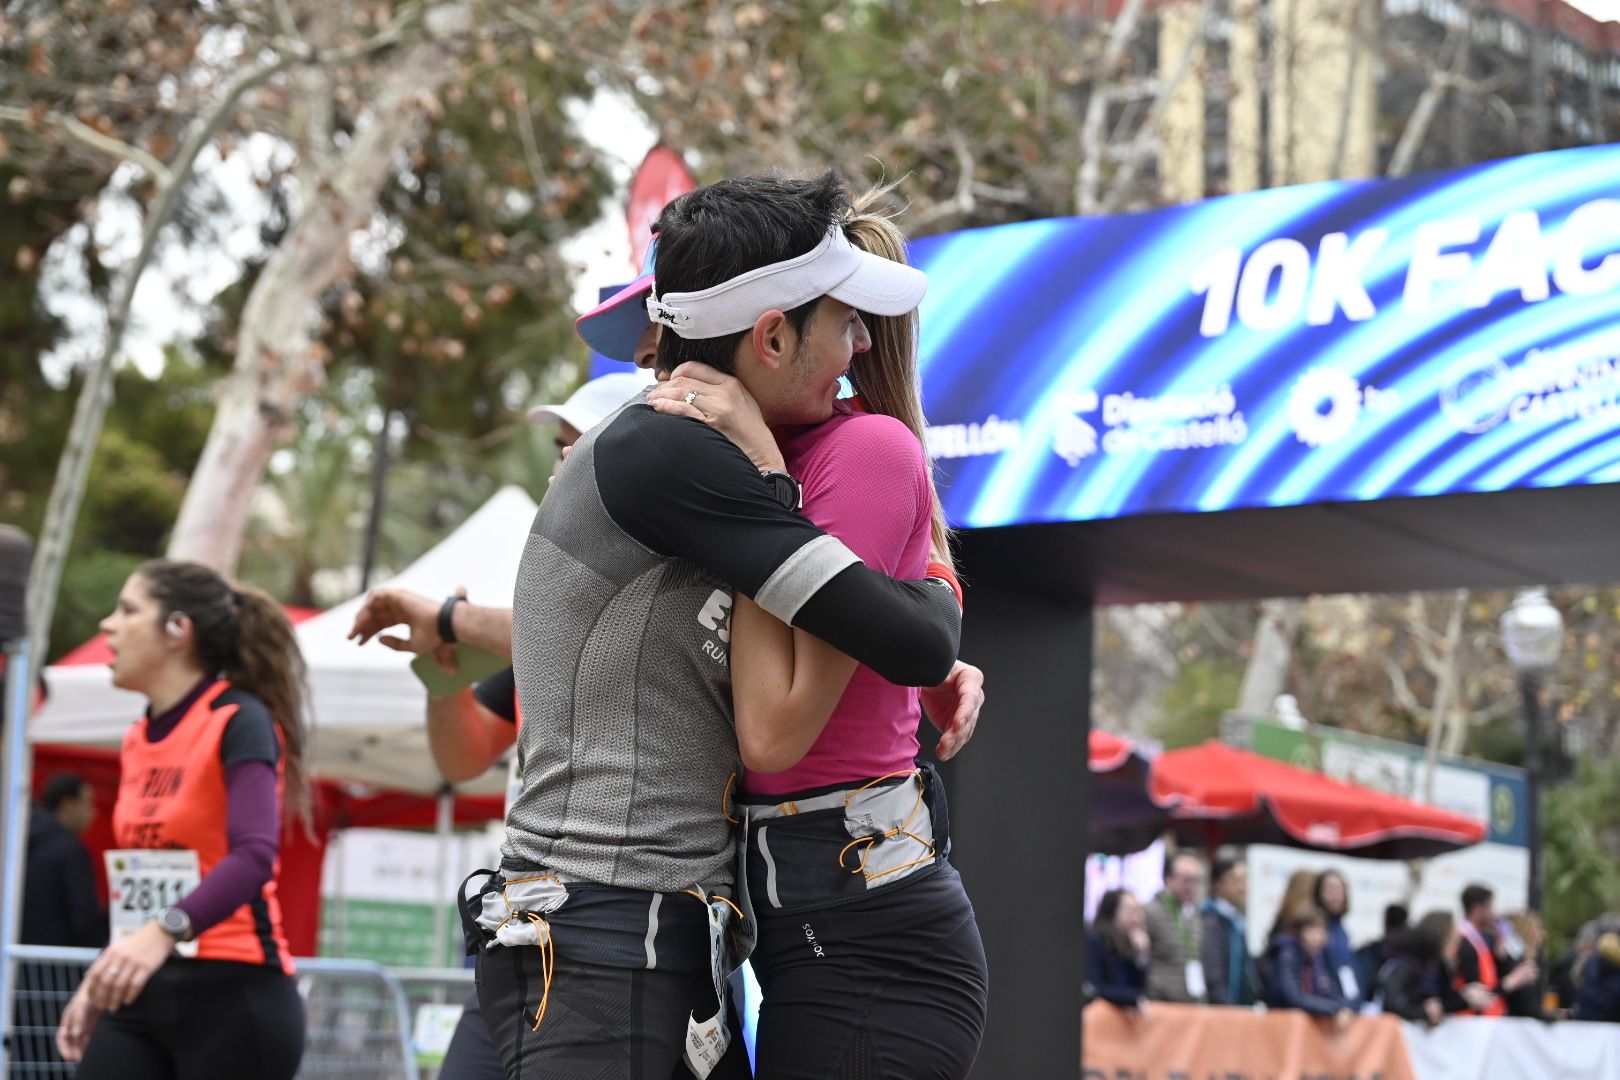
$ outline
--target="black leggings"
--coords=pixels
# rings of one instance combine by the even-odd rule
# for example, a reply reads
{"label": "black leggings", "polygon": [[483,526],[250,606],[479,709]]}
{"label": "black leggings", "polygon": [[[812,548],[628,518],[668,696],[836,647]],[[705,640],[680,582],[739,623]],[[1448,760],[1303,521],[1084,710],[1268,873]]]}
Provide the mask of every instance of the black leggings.
{"label": "black leggings", "polygon": [[[663,969],[622,969],[593,964],[577,958],[558,957],[543,1020],[538,1032],[531,1029],[543,989],[539,949],[532,946],[492,948],[478,957],[476,979],[482,1016],[492,1042],[504,1059],[506,1080],[666,1080],[692,1077],[682,1058],[690,1015],[713,1013],[714,991],[708,971],[676,972]],[[750,1069],[740,1026],[733,1011],[731,1047],[708,1080],[746,1080]]]}
{"label": "black leggings", "polygon": [[948,864],[928,877],[848,905],[798,914],[760,914],[761,937],[751,961],[763,992],[756,1051],[758,1080],[957,1080],[968,1075],[977,1053],[987,1011],[988,977],[984,952],[973,911],[956,871]]}
{"label": "black leggings", "polygon": [[[495,1048],[475,991],[466,1004],[439,1072],[439,1080],[503,1080],[505,1073],[503,1062]],[[725,1056],[710,1074],[709,1080],[751,1080],[751,1071],[739,1013],[734,1001],[729,1001],[733,1039]],[[674,1067],[670,1080],[690,1080],[691,1072],[682,1062]]]}
{"label": "black leggings", "polygon": [[305,1009],[294,978],[267,966],[234,962],[172,958],[156,972],[132,1005],[100,1015],[75,1080],[293,1080],[302,1057],[305,1039]]}

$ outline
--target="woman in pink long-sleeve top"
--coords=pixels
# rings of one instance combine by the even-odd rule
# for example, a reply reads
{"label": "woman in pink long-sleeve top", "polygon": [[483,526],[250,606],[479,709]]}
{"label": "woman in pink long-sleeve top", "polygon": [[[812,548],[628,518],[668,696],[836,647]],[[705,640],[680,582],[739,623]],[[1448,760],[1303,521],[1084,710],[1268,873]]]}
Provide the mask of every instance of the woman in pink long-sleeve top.
{"label": "woman in pink long-sleeve top", "polygon": [[[751,962],[764,990],[757,1044],[757,1075],[765,1080],[836,1077],[955,1078],[969,1073],[982,1035],[989,986],[985,958],[971,904],[948,857],[949,835],[943,788],[931,767],[918,763],[919,691],[894,685],[813,636],[785,625],[738,594],[731,625],[732,690],[745,773],[732,812],[747,820],[748,884],[761,935]],[[860,395],[860,408],[841,403],[832,419],[813,426],[771,432],[803,494],[803,514],[851,548],[868,566],[899,578],[938,577],[956,587],[946,532],[921,440],[923,421],[916,366],[916,313],[896,318],[857,316],[861,341],[848,375]],[[655,408],[676,413],[688,388],[698,388],[710,404],[703,415],[750,416],[747,407],[718,409],[719,395],[745,395],[736,381],[705,370],[697,382],[690,371],[653,395]],[[854,246],[904,262],[903,238],[887,218],[857,213],[845,229]],[[764,431],[725,430],[740,446]]]}

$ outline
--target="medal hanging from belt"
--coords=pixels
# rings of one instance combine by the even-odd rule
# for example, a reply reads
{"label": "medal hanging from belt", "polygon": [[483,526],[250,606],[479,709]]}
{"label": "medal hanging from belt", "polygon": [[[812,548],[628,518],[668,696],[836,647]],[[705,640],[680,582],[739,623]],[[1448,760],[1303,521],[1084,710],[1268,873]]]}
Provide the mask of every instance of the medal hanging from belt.
{"label": "medal hanging from belt", "polygon": [[[742,913],[725,897],[711,895],[706,899],[711,974],[715,990],[717,1010],[713,1017],[700,1021],[694,1014],[689,1017],[683,1059],[698,1080],[705,1080],[724,1057],[731,1040],[727,1002],[727,980],[732,969],[731,925],[734,919],[742,919]],[[691,895],[703,900],[701,890],[689,890]]]}

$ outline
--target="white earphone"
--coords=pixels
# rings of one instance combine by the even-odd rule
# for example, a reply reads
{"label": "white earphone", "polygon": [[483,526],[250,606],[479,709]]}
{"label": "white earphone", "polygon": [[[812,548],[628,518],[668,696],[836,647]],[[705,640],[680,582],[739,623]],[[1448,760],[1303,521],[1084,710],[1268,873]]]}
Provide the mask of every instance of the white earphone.
{"label": "white earphone", "polygon": [[165,632],[169,637],[178,638],[183,635],[185,626],[184,621],[184,616],[177,612],[171,614],[165,622]]}

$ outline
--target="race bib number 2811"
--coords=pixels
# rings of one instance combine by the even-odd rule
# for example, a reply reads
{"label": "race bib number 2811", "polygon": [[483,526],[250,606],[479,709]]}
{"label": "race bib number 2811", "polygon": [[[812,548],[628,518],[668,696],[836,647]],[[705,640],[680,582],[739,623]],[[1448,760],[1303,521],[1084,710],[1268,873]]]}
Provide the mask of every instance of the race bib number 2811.
{"label": "race bib number 2811", "polygon": [[[157,916],[163,909],[176,903],[196,886],[200,879],[198,853],[191,850],[122,849],[105,851],[109,893],[110,940],[115,942],[131,935]],[[182,956],[195,956],[197,949],[197,942],[180,942],[176,951]]]}

